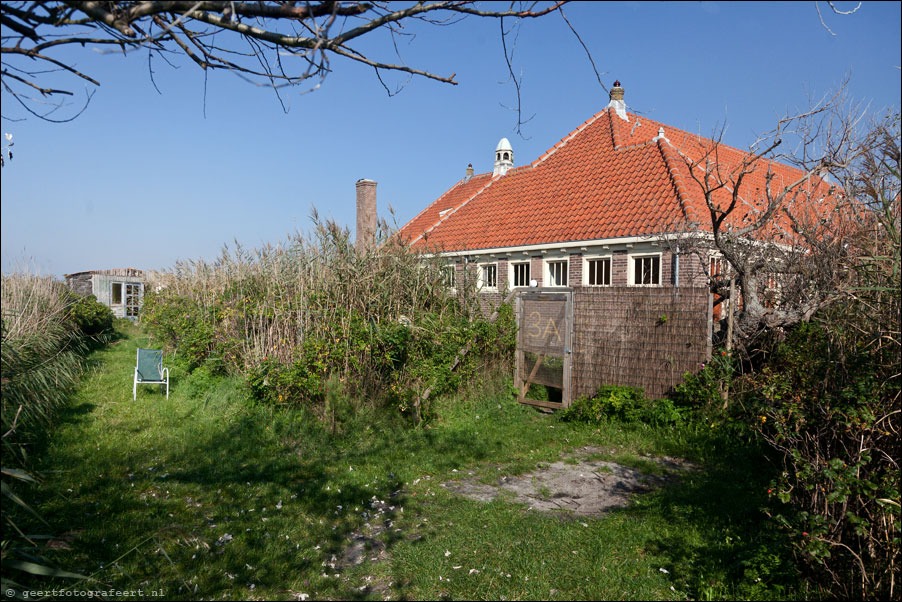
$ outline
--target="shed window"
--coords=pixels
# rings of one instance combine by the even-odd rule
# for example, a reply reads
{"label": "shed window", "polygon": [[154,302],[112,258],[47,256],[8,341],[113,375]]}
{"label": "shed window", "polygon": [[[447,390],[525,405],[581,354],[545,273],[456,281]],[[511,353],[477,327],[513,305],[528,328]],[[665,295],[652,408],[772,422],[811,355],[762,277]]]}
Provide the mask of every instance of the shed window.
{"label": "shed window", "polygon": [[127,283],[125,286],[125,293],[126,308],[125,315],[129,318],[134,318],[138,316],[140,308],[140,302],[142,285],[138,283]]}
{"label": "shed window", "polygon": [[122,283],[114,282],[112,286],[111,305],[121,305],[123,301],[122,300],[123,298]]}

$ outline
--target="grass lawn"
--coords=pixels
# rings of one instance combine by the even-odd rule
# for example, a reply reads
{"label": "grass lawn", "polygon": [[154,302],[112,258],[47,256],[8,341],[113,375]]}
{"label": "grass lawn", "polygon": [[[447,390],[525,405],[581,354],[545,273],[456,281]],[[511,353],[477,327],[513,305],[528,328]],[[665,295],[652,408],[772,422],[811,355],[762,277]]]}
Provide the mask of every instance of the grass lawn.
{"label": "grass lawn", "polygon": [[[120,340],[92,356],[94,366],[37,458],[44,482],[31,493],[56,538],[50,558],[57,566],[89,575],[97,582],[62,583],[77,589],[143,590],[145,598],[188,599],[588,599],[783,598],[795,596],[791,564],[758,510],[765,503],[768,474],[761,457],[705,427],[662,429],[613,423],[595,427],[567,423],[516,403],[501,378],[471,388],[475,392],[439,401],[438,418],[424,428],[413,428],[388,412],[339,408],[345,416],[335,434],[303,410],[265,408],[248,401],[239,380],[216,378],[201,370],[189,376],[173,365],[170,399],[152,386],[140,386],[137,401],[130,399],[136,346],[150,346],[149,338],[131,326]],[[633,506],[593,519],[537,513],[505,500],[485,504],[452,494],[440,484],[464,476],[490,482],[502,475],[523,473],[586,445],[602,447],[612,459],[641,466],[643,454],[685,456],[705,468],[685,474],[680,483],[638,498]]]}

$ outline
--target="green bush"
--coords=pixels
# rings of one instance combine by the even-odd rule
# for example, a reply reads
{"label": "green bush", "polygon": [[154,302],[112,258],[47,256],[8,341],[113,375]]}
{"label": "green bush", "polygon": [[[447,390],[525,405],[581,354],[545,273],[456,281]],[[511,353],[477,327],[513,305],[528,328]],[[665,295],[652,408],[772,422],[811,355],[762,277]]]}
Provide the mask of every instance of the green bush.
{"label": "green bush", "polygon": [[649,400],[645,397],[643,389],[634,387],[605,385],[599,388],[595,395],[590,398],[583,397],[576,400],[561,415],[561,420],[594,423],[610,420],[616,420],[628,423],[640,422],[652,425],[672,425],[682,421],[682,414],[670,399]]}
{"label": "green bush", "polygon": [[[748,378],[743,404],[748,408],[748,420],[765,441],[782,452],[783,471],[769,490],[775,501],[772,516],[785,527],[801,558],[831,586],[831,590],[847,596],[890,591],[890,583],[897,578],[900,547],[900,475],[898,467],[899,380],[897,348],[849,347],[819,324],[802,324],[774,349],[770,362],[761,372]],[[897,366],[887,374],[883,373],[881,366]]]}
{"label": "green bush", "polygon": [[696,373],[688,372],[684,374],[682,382],[675,386],[673,398],[678,406],[699,410],[703,412],[720,408],[723,404],[723,389],[730,386],[734,373],[734,359],[731,353],[724,350],[715,350],[710,360]]}
{"label": "green bush", "polygon": [[112,330],[114,319],[114,315],[111,309],[98,301],[93,295],[79,297],[75,297],[70,306],[70,315],[75,324],[84,335],[91,336],[106,333]]}
{"label": "green bush", "polygon": [[210,358],[222,359],[215,354],[214,328],[209,311],[205,311],[201,305],[187,297],[179,296],[162,296],[152,293],[146,293],[142,310],[142,322],[150,333],[159,339],[171,345],[186,364],[186,368],[190,371],[202,365]]}

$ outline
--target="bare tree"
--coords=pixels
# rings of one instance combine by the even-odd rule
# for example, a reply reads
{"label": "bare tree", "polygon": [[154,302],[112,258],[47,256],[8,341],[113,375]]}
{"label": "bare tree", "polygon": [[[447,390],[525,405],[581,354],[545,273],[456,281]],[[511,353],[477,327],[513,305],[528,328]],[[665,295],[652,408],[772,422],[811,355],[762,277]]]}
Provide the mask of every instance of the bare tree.
{"label": "bare tree", "polygon": [[[279,93],[284,87],[299,86],[304,90],[316,90],[333,69],[332,60],[338,56],[370,67],[390,95],[401,89],[388,87],[382,75],[391,71],[456,85],[456,74],[445,75],[406,64],[398,51],[398,38],[412,35],[409,27],[414,20],[434,26],[451,26],[468,17],[499,20],[508,71],[513,51],[505,19],[511,24],[563,12],[564,2],[515,2],[486,10],[471,1],[420,2],[403,5],[386,2],[333,1],[303,2],[286,1],[254,2],[177,0],[163,1],[53,1],[37,2],[2,2],[2,90],[30,114],[52,121],[69,121],[83,111],[90,99],[90,91],[83,106],[57,117],[62,104],[58,99],[72,96],[73,78],[99,87],[97,79],[79,69],[70,48],[101,47],[124,51],[139,50],[148,52],[148,61],[155,57],[167,62],[176,55],[186,56],[203,71],[225,70]],[[379,31],[391,37],[395,56],[388,58],[371,55],[360,43]],[[519,81],[514,78],[520,127]],[[57,86],[61,74],[71,79]]]}
{"label": "bare tree", "polygon": [[855,284],[851,269],[857,253],[851,242],[871,212],[853,186],[853,176],[868,145],[860,130],[863,108],[847,104],[839,94],[814,104],[810,110],[781,119],[772,131],[760,137],[745,153],[722,144],[723,129],[712,139],[692,137],[675,147],[681,171],[688,175],[685,190],[686,222],[670,229],[684,233],[672,237],[671,246],[698,257],[713,292],[723,301],[733,297],[734,325],[731,343],[752,341],[760,332],[788,326],[810,319],[817,311],[848,295]]}

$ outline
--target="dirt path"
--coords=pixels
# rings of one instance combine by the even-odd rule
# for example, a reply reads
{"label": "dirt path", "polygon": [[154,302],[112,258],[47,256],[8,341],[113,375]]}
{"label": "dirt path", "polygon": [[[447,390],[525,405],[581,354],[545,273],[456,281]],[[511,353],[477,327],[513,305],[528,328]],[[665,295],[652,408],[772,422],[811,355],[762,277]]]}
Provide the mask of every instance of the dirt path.
{"label": "dirt path", "polygon": [[562,460],[522,475],[501,477],[495,484],[486,484],[473,479],[458,480],[442,484],[449,490],[472,499],[487,502],[503,496],[515,502],[528,505],[530,509],[549,512],[566,511],[578,516],[597,517],[611,509],[628,505],[635,495],[647,492],[677,479],[679,472],[695,468],[686,462],[669,458],[648,458],[661,467],[663,475],[643,473],[639,470],[608,461],[588,459],[603,452],[600,448],[585,447],[572,454],[570,461]]}

